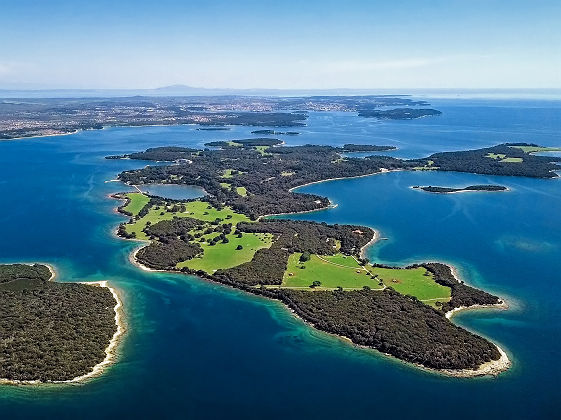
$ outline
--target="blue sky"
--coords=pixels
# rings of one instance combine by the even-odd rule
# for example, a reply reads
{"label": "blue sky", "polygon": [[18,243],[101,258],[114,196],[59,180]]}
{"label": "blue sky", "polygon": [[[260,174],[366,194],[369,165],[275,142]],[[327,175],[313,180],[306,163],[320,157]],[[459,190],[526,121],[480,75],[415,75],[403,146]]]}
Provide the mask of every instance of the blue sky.
{"label": "blue sky", "polygon": [[561,1],[557,0],[450,0],[290,1],[202,1],[176,0],[132,1],[0,0],[0,88],[150,88],[174,84],[209,87],[259,88],[561,88]]}

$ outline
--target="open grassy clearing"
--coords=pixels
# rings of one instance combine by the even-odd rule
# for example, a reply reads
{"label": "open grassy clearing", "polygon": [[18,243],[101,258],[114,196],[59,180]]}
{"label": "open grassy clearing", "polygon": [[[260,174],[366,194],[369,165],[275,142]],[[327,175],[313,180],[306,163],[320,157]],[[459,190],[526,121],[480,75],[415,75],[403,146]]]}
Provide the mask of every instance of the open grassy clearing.
{"label": "open grassy clearing", "polygon": [[181,217],[190,217],[207,222],[211,222],[218,218],[222,219],[226,223],[232,223],[233,226],[242,221],[249,221],[248,217],[244,215],[236,213],[229,207],[225,207],[220,210],[210,206],[208,203],[200,201],[185,202],[186,212],[170,212],[167,207],[161,206],[157,206],[153,207],[149,210],[148,214],[131,224],[124,225],[128,234],[135,233],[137,239],[147,240],[148,238],[143,231],[148,221],[154,224],[162,220],[171,220],[174,216]]}
{"label": "open grassy clearing", "polygon": [[221,177],[224,178],[233,178],[232,169],[225,169],[222,174]]}
{"label": "open grassy clearing", "polygon": [[270,155],[271,154],[266,151],[270,146],[256,146],[254,147],[262,156],[266,155]]}
{"label": "open grassy clearing", "polygon": [[496,160],[500,160],[500,162],[514,163],[518,163],[523,162],[523,159],[519,157],[507,157],[507,155],[505,154],[501,154],[489,153],[485,156],[487,157]]}
{"label": "open grassy clearing", "polygon": [[136,216],[145,205],[150,201],[149,197],[141,193],[128,193],[127,196],[130,201],[123,209],[128,212],[132,213],[133,216]]}
{"label": "open grassy clearing", "polygon": [[440,301],[444,302],[449,300],[451,295],[451,291],[449,287],[443,286],[434,281],[432,274],[428,273],[426,269],[422,267],[411,269],[392,269],[367,266],[370,272],[380,278],[386,286],[391,287],[400,293],[414,296],[428,304],[434,305],[436,301]]}
{"label": "open grassy clearing", "polygon": [[486,156],[486,157],[497,160],[499,159],[503,159],[507,156],[505,154],[501,154],[489,153]]}
{"label": "open grassy clearing", "polygon": [[[256,251],[260,249],[270,247],[272,243],[272,235],[258,233],[256,234],[244,233],[240,239],[234,234],[227,235],[229,242],[225,243],[219,242],[212,246],[205,242],[200,244],[203,249],[203,255],[177,264],[177,268],[187,267],[194,270],[202,270],[208,273],[212,273],[216,270],[229,268],[251,261]],[[210,238],[218,235],[215,233],[204,236]],[[243,246],[241,250],[236,249],[239,245]]]}
{"label": "open grassy clearing", "polygon": [[561,148],[553,147],[549,147],[529,146],[508,146],[512,148],[516,148],[520,149],[526,153],[531,154],[531,153],[548,152],[554,152],[561,151]]}
{"label": "open grassy clearing", "polygon": [[225,179],[229,179],[234,177],[236,175],[242,174],[244,173],[240,171],[236,171],[236,174],[232,173],[236,170],[230,168],[229,169],[225,169],[222,173],[221,177]]}
{"label": "open grassy clearing", "polygon": [[243,196],[247,196],[247,191],[245,187],[236,187],[236,191],[238,195]]}
{"label": "open grassy clearing", "polygon": [[[290,256],[281,287],[292,288],[303,288],[312,290],[311,285],[317,280],[320,284],[312,289],[334,289],[340,286],[344,289],[356,289],[368,286],[374,289],[380,289],[380,280],[387,287],[391,287],[400,293],[414,296],[428,305],[435,306],[437,302],[445,302],[449,301],[451,294],[450,288],[437,284],[430,273],[423,267],[411,269],[391,269],[374,267],[368,264],[362,268],[353,257],[340,254],[329,256],[323,256],[311,255],[310,261],[300,262],[301,253],[295,253]],[[373,280],[372,276],[377,276]]]}
{"label": "open grassy clearing", "polygon": [[[342,267],[325,259],[331,257],[311,255],[310,260],[305,262],[300,262],[301,253],[294,253],[289,257],[287,269],[283,278],[282,287],[308,288],[314,281],[318,281],[322,284],[317,288],[326,289],[334,289],[340,286],[346,289],[357,289],[367,285],[373,289],[381,289],[377,281],[372,279],[369,273],[361,267],[359,268],[347,266]],[[340,261],[352,264],[352,256],[345,259],[341,258],[334,258],[334,261]]]}

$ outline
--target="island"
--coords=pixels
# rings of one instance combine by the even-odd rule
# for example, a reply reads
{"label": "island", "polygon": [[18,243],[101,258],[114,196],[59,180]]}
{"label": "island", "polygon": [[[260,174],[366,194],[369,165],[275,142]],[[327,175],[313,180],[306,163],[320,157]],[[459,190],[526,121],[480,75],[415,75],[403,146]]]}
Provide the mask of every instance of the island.
{"label": "island", "polygon": [[409,120],[432,116],[437,116],[442,114],[442,112],[431,108],[396,108],[388,110],[370,109],[363,109],[358,111],[358,116],[362,117],[383,119],[400,120]]}
{"label": "island", "polygon": [[460,188],[449,187],[433,186],[414,186],[410,188],[422,190],[426,192],[446,194],[454,193],[469,192],[495,192],[508,191],[507,187],[499,185],[473,185]]}
{"label": "island", "polygon": [[0,306],[2,314],[0,318],[0,383],[24,384],[50,382],[75,382],[82,381],[97,375],[115,359],[115,348],[123,330],[121,302],[116,291],[105,282],[87,283],[66,283],[54,282],[55,272],[53,268],[44,264],[0,264]]}
{"label": "island", "polygon": [[[345,225],[289,220],[270,216],[326,209],[332,205],[327,197],[294,192],[300,186],[333,179],[372,175],[394,170],[424,170],[430,159],[404,160],[386,156],[344,157],[345,147],[309,145],[297,146],[266,146],[241,141],[236,146],[181,152],[174,164],[153,166],[121,172],[118,179],[132,186],[154,183],[169,183],[195,185],[205,189],[209,195],[198,199],[178,201],[134,192],[125,192],[113,195],[124,202],[118,210],[129,218],[118,227],[117,234],[124,239],[142,241],[130,260],[144,270],[164,270],[190,274],[284,303],[293,313],[315,328],[423,368],[457,376],[474,376],[499,373],[509,368],[510,362],[505,352],[494,343],[452,323],[449,318],[460,309],[480,307],[506,307],[505,303],[497,296],[465,284],[452,266],[437,262],[421,262],[404,267],[382,265],[365,259],[365,249],[379,239],[379,233],[367,226]],[[550,162],[530,158],[523,161],[521,167],[546,165]],[[523,173],[536,175],[540,172],[524,169]],[[439,163],[446,163],[445,157],[439,157]],[[168,153],[170,148],[163,147],[161,152]],[[482,159],[488,160],[485,149]]]}
{"label": "island", "polygon": [[251,132],[251,134],[262,135],[286,135],[295,136],[301,134],[298,132],[292,131],[288,131],[284,132],[267,129],[263,129],[261,130],[255,130]]}

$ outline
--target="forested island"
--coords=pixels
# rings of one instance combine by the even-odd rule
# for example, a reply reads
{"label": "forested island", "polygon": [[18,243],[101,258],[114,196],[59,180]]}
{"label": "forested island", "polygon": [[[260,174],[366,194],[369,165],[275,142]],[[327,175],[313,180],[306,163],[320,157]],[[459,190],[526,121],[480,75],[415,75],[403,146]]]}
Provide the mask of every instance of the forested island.
{"label": "forested island", "polygon": [[[329,179],[369,175],[390,170],[438,170],[433,157],[411,160],[372,155],[365,158],[345,158],[344,152],[360,149],[381,150],[384,146],[346,145],[342,147],[309,145],[289,147],[262,143],[235,141],[222,143],[218,149],[156,148],[128,155],[141,159],[166,157],[173,165],[153,166],[123,172],[117,177],[129,185],[160,183],[197,185],[205,189],[209,195],[199,199],[180,201],[149,196],[136,192],[115,195],[126,202],[118,209],[130,219],[119,226],[118,233],[123,238],[149,241],[133,255],[133,261],[148,269],[177,271],[193,274],[255,294],[279,300],[284,303],[300,317],[318,329],[348,338],[355,344],[367,346],[420,366],[462,376],[496,373],[509,367],[508,357],[496,345],[451,323],[445,316],[460,308],[503,304],[498,297],[466,285],[455,276],[448,265],[437,263],[424,263],[403,267],[386,266],[370,262],[364,258],[364,248],[377,239],[377,233],[368,227],[263,218],[267,215],[311,211],[329,207],[330,203],[326,197],[293,192],[296,187]],[[520,163],[518,173],[536,175],[553,164],[546,158],[533,156]],[[487,160],[490,150],[512,149],[508,144],[473,152]],[[438,157],[440,165],[447,162],[445,154]],[[450,160],[458,160],[453,153]]]}
{"label": "forested island", "polygon": [[372,109],[368,110],[359,110],[358,116],[362,117],[383,119],[402,120],[409,120],[432,116],[437,116],[442,114],[442,112],[434,109],[420,108],[395,108],[397,109],[385,110]]}
{"label": "forested island", "polygon": [[109,362],[117,338],[121,331],[119,313],[120,303],[114,290],[107,287],[105,283],[97,284],[59,283],[53,282],[54,272],[50,267],[42,264],[0,264],[0,382],[16,383],[63,382],[81,380],[98,373],[101,368]]}
{"label": "forested island", "polygon": [[289,135],[293,136],[301,134],[298,132],[292,131],[288,131],[284,132],[267,129],[262,129],[264,130],[256,130],[251,132],[251,134],[262,135]]}
{"label": "forested island", "polygon": [[448,187],[434,186],[414,186],[411,188],[421,190],[426,192],[447,194],[448,193],[473,192],[479,191],[484,192],[494,192],[507,191],[508,189],[507,187],[499,185],[472,185],[467,187],[459,188]]}

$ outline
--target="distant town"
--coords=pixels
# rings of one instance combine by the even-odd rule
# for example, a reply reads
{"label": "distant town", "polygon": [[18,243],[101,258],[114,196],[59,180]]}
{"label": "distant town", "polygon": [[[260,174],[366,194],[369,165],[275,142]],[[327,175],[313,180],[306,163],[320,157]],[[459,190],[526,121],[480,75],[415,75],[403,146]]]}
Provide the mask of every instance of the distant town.
{"label": "distant town", "polygon": [[60,98],[8,99],[0,100],[0,139],[7,139],[40,136],[69,134],[80,130],[99,129],[109,126],[136,126],[197,124],[209,126],[242,125],[249,126],[296,127],[305,125],[308,111],[313,112],[335,111],[342,112],[353,112],[364,118],[391,119],[411,119],[439,115],[440,111],[423,107],[430,106],[427,102],[414,100],[404,96],[316,96],[304,97],[192,96],[190,97],[138,97],[116,98],[84,98],[78,99]]}

